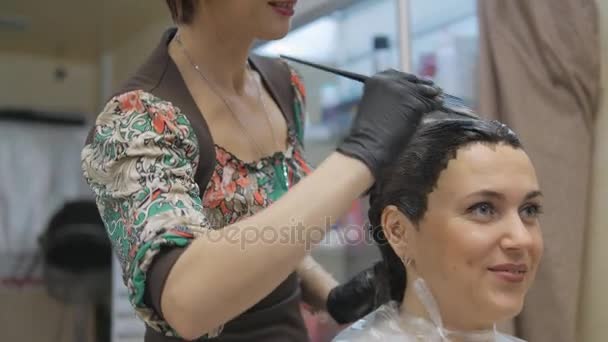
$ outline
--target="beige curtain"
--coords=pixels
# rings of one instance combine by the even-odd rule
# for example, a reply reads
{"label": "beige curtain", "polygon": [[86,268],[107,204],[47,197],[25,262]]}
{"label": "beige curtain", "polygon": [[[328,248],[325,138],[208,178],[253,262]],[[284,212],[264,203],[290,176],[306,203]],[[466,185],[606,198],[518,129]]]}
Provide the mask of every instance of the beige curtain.
{"label": "beige curtain", "polygon": [[600,17],[602,52],[602,85],[601,103],[595,123],[593,169],[590,222],[586,238],[584,274],[579,309],[579,337],[577,341],[590,342],[605,342],[608,338],[606,332],[606,324],[608,320],[608,296],[606,292],[608,288],[608,250],[606,246],[608,241],[608,90],[606,86],[608,79],[608,2],[598,2]]}
{"label": "beige curtain", "polygon": [[545,254],[535,284],[528,297],[523,312],[515,321],[516,334],[532,342],[576,342],[576,324],[584,241],[587,222],[589,183],[591,171],[592,137],[594,118],[598,106],[600,87],[600,58],[597,10],[594,0],[478,0],[478,10],[480,25],[480,111],[488,117],[499,119],[514,128],[519,134],[536,167],[545,197],[546,213],[542,221],[545,243]]}

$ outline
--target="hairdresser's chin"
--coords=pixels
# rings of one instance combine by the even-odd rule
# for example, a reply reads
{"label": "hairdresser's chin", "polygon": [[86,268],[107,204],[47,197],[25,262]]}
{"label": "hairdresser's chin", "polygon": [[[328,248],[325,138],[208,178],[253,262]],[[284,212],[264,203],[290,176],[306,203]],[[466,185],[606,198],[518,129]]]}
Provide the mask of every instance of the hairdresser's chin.
{"label": "hairdresser's chin", "polygon": [[245,32],[256,39],[265,40],[276,40],[285,37],[288,33],[291,27],[291,23],[296,11],[297,0],[275,0],[271,1],[265,0],[214,0],[197,3],[200,8],[195,14],[194,23],[206,23],[211,22],[219,32]]}

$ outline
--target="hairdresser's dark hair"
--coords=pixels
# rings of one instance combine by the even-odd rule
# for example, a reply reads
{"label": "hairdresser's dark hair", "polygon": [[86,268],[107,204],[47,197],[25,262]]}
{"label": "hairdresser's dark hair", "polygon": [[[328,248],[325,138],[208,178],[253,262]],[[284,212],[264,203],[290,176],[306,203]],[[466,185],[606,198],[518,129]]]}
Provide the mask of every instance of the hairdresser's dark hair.
{"label": "hairdresser's dark hair", "polygon": [[171,13],[172,18],[175,23],[183,24],[187,24],[191,23],[194,15],[198,0],[166,0],[167,5]]}
{"label": "hairdresser's dark hair", "polygon": [[454,158],[460,148],[473,143],[497,144],[502,143],[521,149],[521,144],[515,133],[502,123],[458,115],[454,113],[436,111],[426,115],[415,134],[403,150],[395,162],[381,174],[370,194],[370,209],[368,213],[371,232],[380,250],[383,259],[385,275],[390,291],[390,299],[402,302],[407,279],[404,267],[400,267],[402,262],[388,243],[381,224],[381,215],[384,208],[393,204],[416,225],[426,214],[428,195],[435,187],[441,172],[447,167],[449,161]]}

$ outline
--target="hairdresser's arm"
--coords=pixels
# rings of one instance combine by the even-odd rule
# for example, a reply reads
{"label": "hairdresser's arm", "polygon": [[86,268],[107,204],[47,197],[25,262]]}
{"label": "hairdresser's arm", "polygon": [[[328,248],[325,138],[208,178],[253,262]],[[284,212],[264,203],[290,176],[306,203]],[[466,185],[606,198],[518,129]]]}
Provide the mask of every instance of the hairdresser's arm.
{"label": "hairdresser's arm", "polygon": [[[213,243],[222,232],[212,231],[195,240],[176,262],[167,278],[161,305],[166,319],[186,337],[197,337],[228,321],[254,304],[270,292],[297,267],[306,254],[306,245],[320,241],[325,233],[327,217],[333,221],[344,214],[352,202],[371,186],[374,179],[385,165],[396,156],[414,132],[422,115],[435,109],[440,104],[435,99],[440,90],[419,83],[410,76],[392,70],[376,76],[366,83],[364,95],[350,133],[338,148],[339,153],[334,153],[313,172],[269,208],[229,229],[238,232],[248,227],[279,229],[297,223],[304,227],[305,239],[288,244],[259,242],[247,245],[243,250],[240,244],[221,239]],[[204,286],[217,283],[220,278],[222,286]],[[308,236],[317,231],[317,236]]]}
{"label": "hairdresser's arm", "polygon": [[[372,185],[373,178],[368,168],[358,160],[335,153],[328,158],[318,169],[299,183],[270,208],[227,229],[233,229],[237,236],[247,227],[274,229],[280,237],[279,229],[301,222],[303,239],[286,243],[278,241],[270,242],[256,241],[247,243],[243,249],[242,241],[231,241],[220,237],[221,231],[210,231],[195,240],[180,257],[173,267],[167,279],[161,303],[165,319],[185,338],[195,338],[230,320],[253,305],[270,292],[296,268],[306,254],[306,246],[319,242],[325,232],[325,218],[337,218],[345,213],[351,202]],[[341,177],[334,176],[341,173]]]}
{"label": "hairdresser's arm", "polygon": [[327,309],[326,305],[329,294],[339,284],[336,279],[317,262],[312,256],[308,255],[298,266],[296,270],[301,281],[302,297],[303,301],[310,306],[313,312],[326,311]]}
{"label": "hairdresser's arm", "polygon": [[[389,72],[369,81],[351,133],[333,154],[315,171],[300,182],[271,207],[240,223],[217,231],[211,230],[203,213],[198,188],[193,180],[197,154],[196,139],[184,116],[158,99],[141,92],[128,93],[111,101],[97,121],[95,136],[83,152],[83,167],[86,179],[96,193],[98,204],[123,270],[133,306],[147,324],[167,333],[175,333],[189,339],[207,336],[232,318],[243,312],[269,293],[293,271],[306,254],[306,246],[323,238],[326,217],[333,219],[342,215],[353,200],[372,184],[374,176],[412,134],[422,114],[431,111],[438,103],[433,99],[439,91],[405,79],[401,73]],[[242,245],[240,240],[223,238],[222,232],[244,232],[246,227],[278,229],[295,225],[303,228],[303,239],[287,244],[256,242]],[[150,266],[159,254],[180,250],[180,254],[173,265],[166,280],[148,284]],[[152,309],[145,299],[148,285],[161,286],[160,304]]]}
{"label": "hairdresser's arm", "polygon": [[[85,177],[97,196],[97,202],[115,251],[118,255],[129,291],[129,297],[134,308],[147,324],[167,334],[177,334],[188,339],[213,336],[215,330],[262,299],[290,274],[303,259],[311,245],[321,240],[325,234],[326,218],[331,220],[344,214],[352,200],[372,185],[373,177],[369,168],[357,159],[335,152],[313,173],[302,180],[269,208],[238,224],[218,230],[211,229],[204,215],[199,191],[194,179],[198,150],[194,134],[185,116],[149,94],[132,91],[111,100],[97,120],[95,133],[83,151],[83,168]],[[263,229],[267,237],[272,229],[280,239],[270,241],[246,235]],[[285,229],[299,230],[295,240],[285,242],[282,237],[291,235]]]}

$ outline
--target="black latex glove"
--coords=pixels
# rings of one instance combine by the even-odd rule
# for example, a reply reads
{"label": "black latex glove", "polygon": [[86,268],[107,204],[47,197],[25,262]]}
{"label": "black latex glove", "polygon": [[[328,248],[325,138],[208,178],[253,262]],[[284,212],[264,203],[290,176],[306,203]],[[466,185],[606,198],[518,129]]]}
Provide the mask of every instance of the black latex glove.
{"label": "black latex glove", "polygon": [[330,291],[326,305],[327,310],[331,317],[339,324],[346,324],[354,322],[368,314],[389,300],[390,296],[388,283],[385,266],[383,262],[378,262],[373,266],[363,271],[356,275],[347,282],[336,287]]}
{"label": "black latex glove", "polygon": [[371,77],[365,84],[364,93],[351,129],[350,133],[338,147],[337,151],[361,161],[367,165],[376,178],[385,165],[395,158],[414,133],[423,115],[441,107],[440,89],[427,80],[420,79],[413,75],[393,70],[388,70]]}

